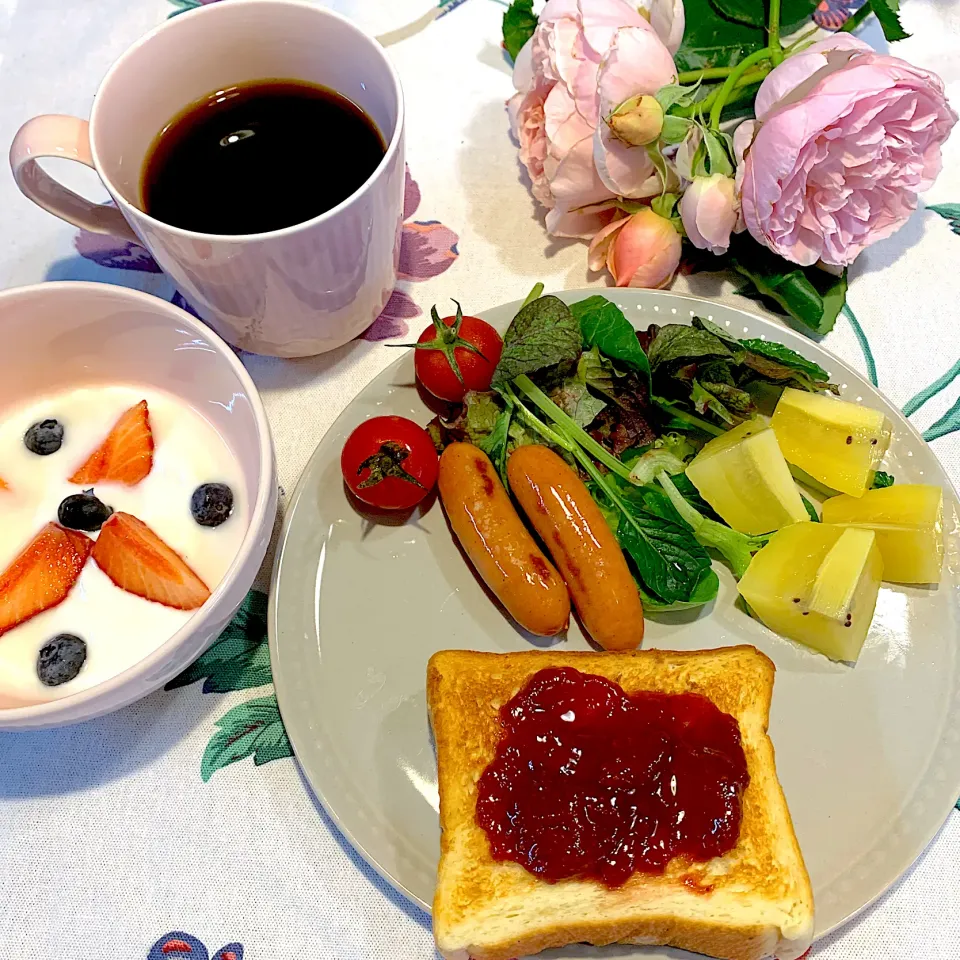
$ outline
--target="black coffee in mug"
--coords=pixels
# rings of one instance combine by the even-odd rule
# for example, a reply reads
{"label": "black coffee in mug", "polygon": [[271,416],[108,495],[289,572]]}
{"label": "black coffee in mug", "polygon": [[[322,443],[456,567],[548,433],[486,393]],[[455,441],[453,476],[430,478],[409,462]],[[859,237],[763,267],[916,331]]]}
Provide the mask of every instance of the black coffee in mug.
{"label": "black coffee in mug", "polygon": [[297,225],[332,209],[359,189],[379,166],[387,147],[373,120],[353,102],[327,87],[294,80],[260,80],[229,87],[195,101],[168,122],[152,143],[142,171],[141,196],[144,212],[167,224],[200,233],[234,235],[261,233]]}

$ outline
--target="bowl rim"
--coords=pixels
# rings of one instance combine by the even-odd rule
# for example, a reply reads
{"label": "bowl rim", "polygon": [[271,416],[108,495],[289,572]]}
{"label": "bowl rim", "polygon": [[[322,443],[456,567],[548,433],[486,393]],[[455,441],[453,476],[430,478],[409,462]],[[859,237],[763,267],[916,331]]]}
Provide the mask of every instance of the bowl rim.
{"label": "bowl rim", "polygon": [[[146,657],[120,673],[82,691],[50,701],[0,709],[0,729],[26,728],[56,725],[60,714],[73,714],[61,722],[80,722],[88,717],[76,717],[78,710],[119,692],[133,680],[154,670],[215,617],[220,602],[233,585],[234,578],[247,564],[264,537],[264,523],[273,524],[274,517],[267,516],[271,503],[276,511],[276,482],[272,434],[261,398],[254,382],[232,348],[207,325],[176,305],[146,292],[114,284],[89,281],[47,281],[0,290],[0,308],[7,301],[23,297],[45,296],[51,294],[85,296],[92,294],[125,300],[185,326],[193,333],[209,342],[220,359],[229,366],[246,393],[254,415],[259,451],[260,479],[246,532],[235,557],[209,598],[171,637]],[[116,709],[142,698],[158,687],[153,687],[132,698],[117,699]]]}

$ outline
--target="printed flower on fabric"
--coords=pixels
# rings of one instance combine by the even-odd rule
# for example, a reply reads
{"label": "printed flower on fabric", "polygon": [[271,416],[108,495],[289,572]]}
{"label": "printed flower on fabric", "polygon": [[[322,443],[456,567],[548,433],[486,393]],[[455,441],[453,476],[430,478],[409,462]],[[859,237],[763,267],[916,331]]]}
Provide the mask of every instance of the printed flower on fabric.
{"label": "printed flower on fabric", "polygon": [[830,30],[839,30],[850,16],[864,4],[865,0],[822,0],[815,8],[812,16],[815,23],[822,28]]}
{"label": "printed flower on fabric", "polygon": [[[421,199],[419,187],[407,168],[404,195],[403,224],[400,245],[398,279],[407,282],[422,282],[438,276],[446,271],[459,256],[458,245],[459,237],[455,232],[438,221],[417,221],[411,219],[419,207]],[[422,311],[406,293],[398,287],[393,292],[382,313],[361,336],[365,340],[378,341],[407,335],[409,329],[407,321],[421,315]]]}
{"label": "printed flower on fabric", "polygon": [[148,251],[140,244],[115,237],[81,230],[74,240],[75,249],[83,257],[94,262],[103,267],[153,273],[160,273],[161,269]]}
{"label": "printed flower on fabric", "polygon": [[172,931],[159,939],[150,950],[146,960],[243,960],[244,949],[241,943],[230,943],[219,949],[212,957],[204,944],[197,938],[181,931]]}
{"label": "printed flower on fabric", "polygon": [[170,18],[178,14],[210,3],[217,2],[217,0],[170,0],[175,9],[169,14]]}

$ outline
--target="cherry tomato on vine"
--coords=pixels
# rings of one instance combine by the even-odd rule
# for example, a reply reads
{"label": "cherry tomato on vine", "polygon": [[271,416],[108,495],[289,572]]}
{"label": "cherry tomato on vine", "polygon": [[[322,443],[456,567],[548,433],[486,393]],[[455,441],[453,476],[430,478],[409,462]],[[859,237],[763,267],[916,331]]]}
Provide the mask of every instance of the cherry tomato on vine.
{"label": "cherry tomato on vine", "polygon": [[433,442],[425,430],[411,420],[397,416],[380,416],[366,421],[356,428],[346,441],[341,454],[341,470],[347,486],[357,498],[368,505],[387,510],[411,508],[423,499],[436,484],[438,469],[438,456]]}
{"label": "cherry tomato on vine", "polygon": [[417,378],[425,389],[435,397],[453,403],[461,403],[468,390],[484,391],[489,389],[493,373],[499,361],[503,346],[501,337],[491,325],[476,317],[464,316],[458,302],[456,315],[441,319],[435,307],[431,309],[432,324],[423,331],[415,345],[415,369]]}

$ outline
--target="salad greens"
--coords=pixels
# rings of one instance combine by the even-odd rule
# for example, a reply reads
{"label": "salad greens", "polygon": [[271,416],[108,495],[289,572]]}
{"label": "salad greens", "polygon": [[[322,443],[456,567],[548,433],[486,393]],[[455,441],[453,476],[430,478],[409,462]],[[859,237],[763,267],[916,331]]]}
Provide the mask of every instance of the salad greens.
{"label": "salad greens", "polygon": [[584,351],[592,349],[640,375],[649,385],[651,373],[650,363],[636,335],[636,331],[617,306],[604,297],[596,295],[574,304],[570,308],[573,315],[579,322]]}
{"label": "salad greens", "polygon": [[756,415],[763,388],[788,386],[807,391],[838,390],[829,381],[828,373],[787,346],[757,339],[739,340],[711,321],[695,317],[690,326],[680,324],[654,325],[648,329],[649,346],[647,351],[658,404],[679,420],[686,420],[689,425],[705,429],[704,423],[689,422],[690,410],[713,428],[707,431],[718,436],[727,429]]}
{"label": "salad greens", "polygon": [[502,354],[491,383],[492,389],[500,389],[520,375],[532,373],[566,362],[575,363],[581,352],[581,336],[579,324],[568,306],[555,296],[547,295],[533,300],[521,308],[505,334]]}
{"label": "salad greens", "polygon": [[[435,420],[430,429],[439,448],[454,440],[468,440],[487,452],[507,486],[506,464],[511,451],[533,442],[551,447],[579,472],[626,555],[647,611],[660,612],[701,606],[714,600],[720,583],[711,565],[711,553],[724,558],[738,579],[768,538],[743,535],[721,521],[686,475],[686,466],[706,441],[755,414],[764,392],[788,386],[806,390],[834,389],[825,370],[783,345],[762,340],[740,340],[709,320],[694,318],[692,325],[670,324],[637,332],[618,306],[599,294],[568,306],[536,285],[504,335],[504,349],[488,392],[468,392],[456,420]],[[813,520],[817,510],[805,500]]]}

